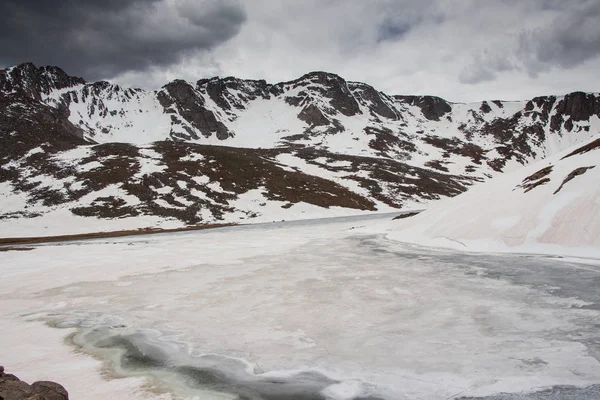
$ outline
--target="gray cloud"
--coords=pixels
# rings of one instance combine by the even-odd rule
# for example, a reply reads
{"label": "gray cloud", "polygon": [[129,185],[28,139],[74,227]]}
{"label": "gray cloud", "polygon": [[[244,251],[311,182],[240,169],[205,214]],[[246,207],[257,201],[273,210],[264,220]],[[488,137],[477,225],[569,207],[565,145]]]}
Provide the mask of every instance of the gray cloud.
{"label": "gray cloud", "polygon": [[598,57],[600,53],[600,1],[592,0],[584,3],[579,7],[572,7],[570,11],[563,14],[548,26],[531,31],[523,32],[520,37],[518,54],[530,74],[534,76],[543,71],[554,66],[559,66],[565,68],[572,68],[590,59]]}
{"label": "gray cloud", "polygon": [[498,50],[491,51],[487,50],[474,56],[473,62],[464,68],[459,75],[459,82],[466,84],[476,84],[494,80],[499,72],[504,72],[514,70],[519,68],[518,62],[507,52]]}
{"label": "gray cloud", "polygon": [[377,42],[401,40],[412,30],[421,26],[430,24],[434,25],[438,25],[443,23],[446,17],[441,9],[438,2],[434,0],[424,0],[417,2],[404,0],[386,1],[381,4],[386,4],[381,9],[380,20],[378,25]]}
{"label": "gray cloud", "polygon": [[390,20],[386,20],[379,26],[378,33],[378,41],[395,40],[401,39],[403,36],[411,30],[411,25],[407,23],[396,23]]}
{"label": "gray cloud", "polygon": [[488,48],[482,52],[474,55],[471,62],[463,68],[459,76],[459,82],[467,84],[476,84],[495,80],[499,73],[514,70],[522,71],[535,78],[540,74],[556,68],[563,69],[572,69],[591,59],[597,58],[600,54],[600,2],[596,0],[575,0],[567,6],[554,0],[542,0],[538,5],[540,11],[550,10],[560,12],[559,16],[545,24],[533,29],[523,29],[515,38],[515,42],[511,45],[505,44]]}
{"label": "gray cloud", "polygon": [[54,2],[43,0],[4,0],[0,5],[0,65],[9,65],[29,61],[39,64],[59,65],[74,74],[82,75],[89,79],[107,78],[124,72],[176,64],[185,56],[199,51],[212,49],[235,36],[247,18],[245,10],[238,0],[69,0]]}

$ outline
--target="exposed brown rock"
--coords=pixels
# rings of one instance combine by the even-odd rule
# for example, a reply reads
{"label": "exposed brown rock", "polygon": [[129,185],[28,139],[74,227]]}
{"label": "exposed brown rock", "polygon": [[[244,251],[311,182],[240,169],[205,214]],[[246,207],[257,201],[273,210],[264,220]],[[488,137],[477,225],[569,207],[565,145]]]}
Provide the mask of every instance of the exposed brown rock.
{"label": "exposed brown rock", "polygon": [[401,154],[400,158],[409,158],[412,153],[416,151],[416,147],[414,143],[404,138],[400,135],[394,134],[390,129],[378,129],[369,127],[365,129],[365,133],[374,137],[369,142],[369,147],[380,152],[381,155],[384,156],[389,153],[396,152]]}
{"label": "exposed brown rock", "polygon": [[562,158],[563,159],[576,155],[581,154],[583,154],[593,150],[597,150],[600,149],[600,139],[597,139],[575,150]]}
{"label": "exposed brown rock", "polygon": [[298,118],[303,121],[307,123],[310,127],[321,126],[328,126],[331,122],[322,112],[318,107],[313,104],[309,104],[298,114]]}
{"label": "exposed brown rock", "polygon": [[431,161],[427,161],[424,165],[427,167],[433,168],[444,172],[449,172],[448,168],[444,166],[442,161],[437,160],[433,160]]}
{"label": "exposed brown rock", "polygon": [[492,110],[489,104],[485,101],[483,101],[480,107],[480,111],[487,114],[488,113],[492,111]]}
{"label": "exposed brown rock", "polygon": [[41,395],[44,399],[49,400],[68,400],[68,393],[64,387],[54,382],[48,381],[40,381],[34,382],[31,386],[35,392]]}
{"label": "exposed brown rock", "polygon": [[523,186],[525,193],[526,193],[537,187],[545,184],[551,181],[550,180],[549,178],[544,178],[542,179]]}
{"label": "exposed brown rock", "polygon": [[398,120],[399,116],[396,111],[391,108],[382,98],[382,94],[369,85],[363,84],[364,83],[349,82],[348,85],[354,95],[361,104],[368,108],[372,115],[379,116],[392,120]]}
{"label": "exposed brown rock", "polygon": [[415,216],[419,214],[421,212],[406,212],[408,213],[401,214],[393,218],[393,220],[397,220],[409,218]]}
{"label": "exposed brown rock", "polygon": [[581,92],[575,92],[565,96],[556,106],[556,113],[551,120],[551,129],[554,131],[559,131],[564,124],[565,128],[570,132],[573,128],[573,122],[588,120],[592,115],[600,116],[600,98],[592,94]]}
{"label": "exposed brown rock", "polygon": [[[224,140],[231,136],[231,134],[225,125],[217,119],[213,112],[205,108],[203,99],[197,93],[190,84],[182,80],[176,80],[164,86],[163,91],[158,93],[158,100],[165,109],[172,107],[176,108],[181,116],[195,128],[201,132],[203,136],[208,137],[215,135],[219,140]],[[171,136],[175,139],[198,139],[197,135],[192,131],[187,131],[188,136],[179,131],[171,130]]]}
{"label": "exposed brown rock", "polygon": [[14,380],[3,380],[0,377],[0,398],[4,400],[25,400],[31,398],[37,394],[33,388],[25,382]]}
{"label": "exposed brown rock", "polygon": [[544,168],[525,178],[522,183],[519,187],[523,188],[526,193],[537,187],[545,184],[551,181],[547,177],[552,171],[554,167],[550,166]]}
{"label": "exposed brown rock", "polygon": [[447,152],[442,156],[447,157],[451,154],[460,155],[466,157],[470,157],[475,164],[481,164],[482,160],[486,158],[485,155],[486,152],[478,145],[471,143],[465,143],[457,138],[447,138],[427,135],[423,139],[423,141],[436,147],[444,150]]}
{"label": "exposed brown rock", "polygon": [[538,180],[548,175],[552,172],[553,168],[553,166],[549,166],[544,168],[525,178],[523,181],[524,184]]}
{"label": "exposed brown rock", "polygon": [[68,392],[62,385],[48,381],[42,381],[36,382],[31,385],[19,380],[16,376],[4,373],[4,368],[0,366],[0,400],[69,400]]}
{"label": "exposed brown rock", "polygon": [[567,176],[556,191],[552,194],[556,194],[560,192],[566,183],[567,183],[576,177],[585,173],[589,170],[595,168],[595,166],[591,166],[587,167],[581,167],[576,169],[567,175]]}

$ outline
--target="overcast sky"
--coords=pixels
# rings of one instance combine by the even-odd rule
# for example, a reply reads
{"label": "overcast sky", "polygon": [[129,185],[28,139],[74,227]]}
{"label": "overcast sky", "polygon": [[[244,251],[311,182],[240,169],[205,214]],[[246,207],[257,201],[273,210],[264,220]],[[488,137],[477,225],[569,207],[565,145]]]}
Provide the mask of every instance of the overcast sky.
{"label": "overcast sky", "polygon": [[310,71],[323,70],[339,74],[346,79],[365,82],[389,94],[434,94],[452,101],[471,101],[487,99],[524,99],[543,94],[562,94],[576,90],[600,91],[600,0],[201,0],[3,0],[0,4],[0,68],[31,60],[38,65],[55,65],[89,80],[107,79],[120,84],[155,89],[176,78],[191,80],[218,75],[267,80],[272,83],[294,79]]}

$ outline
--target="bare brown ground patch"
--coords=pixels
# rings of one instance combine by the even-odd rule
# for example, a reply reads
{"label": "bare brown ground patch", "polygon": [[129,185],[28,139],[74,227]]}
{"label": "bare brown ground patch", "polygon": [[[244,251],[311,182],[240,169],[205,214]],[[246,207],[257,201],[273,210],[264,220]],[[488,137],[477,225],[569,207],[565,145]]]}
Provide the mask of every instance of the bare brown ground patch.
{"label": "bare brown ground patch", "polygon": [[[189,231],[211,229],[238,225],[240,224],[208,224],[169,229],[151,228],[142,228],[134,230],[127,230],[87,233],[81,234],[62,235],[35,237],[4,238],[0,238],[0,246],[11,246],[25,244],[33,244],[68,241],[118,237],[131,236],[146,235],[164,233],[169,233]],[[1,248],[0,251],[6,251]],[[16,248],[11,249],[16,251]]]}
{"label": "bare brown ground patch", "polygon": [[34,248],[30,247],[17,247],[9,246],[7,247],[0,247],[0,252],[17,251],[27,251],[34,250]]}

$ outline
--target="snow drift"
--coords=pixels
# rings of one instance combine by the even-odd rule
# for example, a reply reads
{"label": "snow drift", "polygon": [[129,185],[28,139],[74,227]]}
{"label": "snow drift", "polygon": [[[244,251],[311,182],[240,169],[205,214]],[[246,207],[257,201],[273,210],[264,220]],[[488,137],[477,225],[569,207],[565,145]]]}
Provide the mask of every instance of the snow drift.
{"label": "snow drift", "polygon": [[588,257],[600,257],[600,172],[598,165],[600,160],[600,137],[583,145],[579,145],[541,161],[474,187],[462,195],[440,202],[418,216],[398,222],[389,234],[390,238],[408,242],[476,251],[501,251],[574,255]]}

